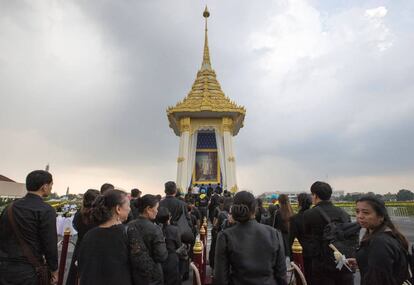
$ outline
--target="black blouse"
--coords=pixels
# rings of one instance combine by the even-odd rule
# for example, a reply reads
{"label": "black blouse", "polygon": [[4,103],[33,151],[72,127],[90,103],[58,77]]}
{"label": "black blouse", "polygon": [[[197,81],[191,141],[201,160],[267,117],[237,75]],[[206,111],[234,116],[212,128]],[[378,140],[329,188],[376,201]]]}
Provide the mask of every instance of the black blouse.
{"label": "black blouse", "polygon": [[373,284],[378,285],[401,285],[408,277],[408,269],[407,256],[402,246],[389,230],[377,234],[369,240],[361,242],[361,244],[356,254],[356,258],[361,275],[361,285],[369,285]]}
{"label": "black blouse", "polygon": [[123,225],[115,225],[109,228],[105,228],[97,227],[92,229],[86,233],[81,244],[78,262],[79,262],[80,282],[81,285],[95,284],[116,285],[123,284],[127,285],[132,284],[132,279],[130,270],[128,246],[125,229]]}

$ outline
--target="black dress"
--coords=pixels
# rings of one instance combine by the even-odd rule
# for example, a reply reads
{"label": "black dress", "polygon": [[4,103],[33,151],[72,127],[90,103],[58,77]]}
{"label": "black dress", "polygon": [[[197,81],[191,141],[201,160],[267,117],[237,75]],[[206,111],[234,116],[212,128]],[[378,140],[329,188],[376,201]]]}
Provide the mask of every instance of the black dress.
{"label": "black dress", "polygon": [[164,285],[181,285],[181,278],[179,270],[179,258],[176,252],[177,249],[181,246],[181,242],[179,234],[178,227],[171,225],[167,225],[164,229],[165,238],[166,246],[168,252],[168,256],[167,260],[162,263],[163,272],[164,276]]}
{"label": "black dress", "polygon": [[82,217],[80,210],[78,210],[75,214],[74,218],[72,223],[74,228],[78,233],[78,235],[73,254],[68,275],[66,283],[66,285],[76,285],[77,283],[78,271],[78,266],[75,264],[78,259],[79,251],[81,243],[82,240],[84,236],[88,231],[97,226],[95,223],[86,224],[83,220]]}
{"label": "black dress", "polygon": [[289,231],[287,223],[284,221],[280,212],[281,211],[277,211],[275,216],[274,227],[275,228],[279,230],[282,233],[284,244],[285,255],[290,257],[291,255],[291,251],[289,247]]}
{"label": "black dress", "polygon": [[80,285],[102,284],[109,285],[132,285],[132,280],[129,261],[128,245],[124,225],[115,225],[108,228],[97,227],[87,232],[83,239],[80,249],[78,261],[79,263]]}
{"label": "black dress", "polygon": [[312,260],[310,252],[311,250],[311,236],[305,234],[304,221],[304,211],[300,210],[298,213],[290,218],[289,237],[289,249],[291,249],[295,238],[297,238],[303,249],[303,256],[305,276],[308,284],[310,285],[312,280],[311,276],[312,270]]}

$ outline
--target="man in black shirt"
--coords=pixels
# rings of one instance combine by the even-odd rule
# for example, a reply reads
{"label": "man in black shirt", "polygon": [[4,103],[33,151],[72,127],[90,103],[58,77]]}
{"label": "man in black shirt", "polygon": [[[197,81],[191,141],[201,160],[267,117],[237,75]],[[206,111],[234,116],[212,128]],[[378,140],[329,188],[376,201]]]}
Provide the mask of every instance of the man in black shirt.
{"label": "man in black shirt", "polygon": [[[28,174],[26,181],[26,187],[28,191],[25,197],[12,203],[12,212],[15,223],[24,241],[27,245],[32,254],[41,264],[46,263],[51,273],[51,284],[56,284],[58,279],[58,258],[57,243],[56,220],[56,212],[51,206],[44,202],[42,198],[50,195],[52,188],[53,182],[51,173],[41,170],[37,170]],[[9,221],[8,212],[10,205],[1,213],[0,220],[0,285],[20,284],[25,285],[38,284],[35,269],[29,261],[24,253],[17,237]]]}
{"label": "man in black shirt", "polygon": [[331,250],[327,246],[323,244],[323,235],[324,229],[327,223],[322,216],[318,208],[322,209],[330,218],[331,220],[339,223],[350,222],[350,216],[342,209],[332,204],[330,200],[332,193],[332,189],[330,185],[324,182],[316,181],[311,187],[312,201],[315,206],[311,209],[306,210],[304,213],[304,232],[309,238],[309,254],[312,260],[312,282],[309,284],[316,285],[353,285],[353,273],[344,267],[340,271],[336,269],[332,270],[327,267],[325,262],[329,259],[326,258],[326,252]]}
{"label": "man in black shirt", "polygon": [[178,221],[178,220],[183,213],[187,216],[187,220],[189,220],[189,217],[187,211],[187,204],[183,201],[180,200],[175,197],[177,192],[177,190],[176,183],[172,181],[169,181],[165,183],[165,192],[166,196],[165,199],[161,200],[159,204],[160,207],[163,207],[168,208],[171,214],[171,221],[169,221],[173,224]]}
{"label": "man in black shirt", "polygon": [[128,222],[134,219],[137,219],[139,215],[138,210],[135,204],[138,198],[140,198],[142,193],[139,189],[135,188],[131,190],[131,195],[130,206],[131,210],[128,216],[127,222],[128,220]]}

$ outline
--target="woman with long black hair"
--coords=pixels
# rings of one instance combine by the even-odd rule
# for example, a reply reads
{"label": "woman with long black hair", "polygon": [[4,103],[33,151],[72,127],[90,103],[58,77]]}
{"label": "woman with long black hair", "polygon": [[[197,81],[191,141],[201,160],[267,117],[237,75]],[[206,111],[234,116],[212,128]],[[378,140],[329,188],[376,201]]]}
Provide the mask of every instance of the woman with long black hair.
{"label": "woman with long black hair", "polygon": [[301,193],[297,195],[298,201],[299,210],[297,214],[293,215],[290,219],[289,228],[289,248],[292,248],[293,243],[295,238],[297,238],[303,249],[304,271],[305,277],[309,285],[311,285],[312,260],[310,253],[310,243],[311,237],[305,234],[304,219],[304,212],[310,208],[312,204],[312,198],[310,194],[305,193]]}
{"label": "woman with long black hair", "polygon": [[233,205],[231,209],[232,216],[236,223],[235,225],[222,231],[218,234],[216,248],[214,274],[214,283],[222,285],[242,285],[256,284],[265,285],[286,285],[286,265],[282,242],[278,237],[276,230],[266,225],[260,224],[255,220],[256,206],[256,200],[252,194],[246,191],[240,191],[234,196]]}
{"label": "woman with long black hair", "polygon": [[356,201],[356,211],[357,221],[361,226],[367,230],[361,241],[360,246],[356,254],[356,264],[354,259],[348,259],[349,263],[359,267],[361,275],[361,285],[400,285],[409,278],[408,273],[408,260],[407,256],[409,244],[404,235],[398,230],[390,219],[383,201],[373,196],[364,196]]}
{"label": "woman with long black hair", "polygon": [[73,225],[74,229],[78,232],[76,243],[72,258],[68,275],[66,285],[77,285],[77,280],[79,275],[78,270],[77,261],[81,242],[84,236],[88,231],[97,226],[97,225],[92,219],[92,205],[95,200],[100,194],[99,190],[92,189],[88,189],[83,196],[83,200],[81,208],[75,214],[73,221]]}
{"label": "woman with long black hair", "polygon": [[278,198],[280,208],[276,211],[274,222],[273,226],[281,232],[283,237],[284,243],[284,245],[285,255],[290,257],[290,253],[291,251],[289,245],[289,225],[290,227],[289,221],[292,215],[293,215],[293,211],[289,201],[288,195],[284,194],[280,194]]}

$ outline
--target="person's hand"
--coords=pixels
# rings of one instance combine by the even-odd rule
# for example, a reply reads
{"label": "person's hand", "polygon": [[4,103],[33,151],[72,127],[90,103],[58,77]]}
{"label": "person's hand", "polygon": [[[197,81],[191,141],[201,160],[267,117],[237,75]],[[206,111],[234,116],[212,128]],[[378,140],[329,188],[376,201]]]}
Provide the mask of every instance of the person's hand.
{"label": "person's hand", "polygon": [[58,270],[57,270],[53,272],[51,272],[51,279],[50,281],[51,285],[54,285],[58,283]]}
{"label": "person's hand", "polygon": [[355,258],[347,258],[346,260],[347,264],[350,268],[354,270],[358,268],[358,266],[357,262]]}

